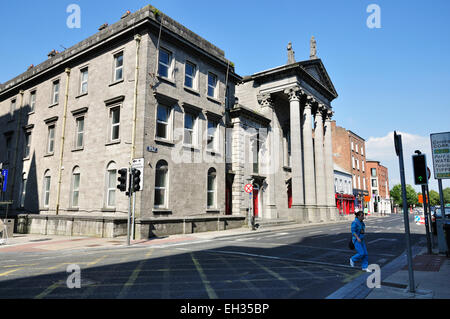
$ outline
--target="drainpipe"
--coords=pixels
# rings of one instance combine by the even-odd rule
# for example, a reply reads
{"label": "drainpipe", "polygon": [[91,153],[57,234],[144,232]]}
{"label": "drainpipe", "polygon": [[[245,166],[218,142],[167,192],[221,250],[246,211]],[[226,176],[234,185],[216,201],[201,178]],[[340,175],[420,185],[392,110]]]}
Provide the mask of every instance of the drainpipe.
{"label": "drainpipe", "polygon": [[[132,142],[130,160],[131,164],[135,156],[136,146],[136,132],[137,110],[138,87],[139,69],[139,55],[141,40],[141,35],[137,34],[134,38],[136,42],[136,58],[135,79],[134,96],[133,115],[132,138]],[[135,236],[135,210],[136,194],[137,193],[133,192],[132,222],[131,236],[134,240]],[[130,199],[130,205],[131,203],[131,197]]]}
{"label": "drainpipe", "polygon": [[12,180],[11,178],[12,183],[10,196],[10,200],[14,201],[14,194],[15,182],[16,172],[18,153],[18,143],[20,138],[20,134],[21,116],[23,106],[24,98],[24,90],[20,90],[19,93],[21,95],[21,99],[20,106],[18,112],[18,116],[16,130],[16,135],[15,148],[13,165],[12,172]]}
{"label": "drainpipe", "polygon": [[65,72],[67,75],[66,81],[65,96],[64,107],[63,122],[62,127],[61,144],[60,148],[59,167],[59,172],[57,194],[56,215],[60,214],[59,213],[60,199],[61,181],[62,179],[63,161],[64,150],[65,138],[65,131],[67,114],[68,94],[69,88],[69,84],[71,69],[66,67]]}
{"label": "drainpipe", "polygon": [[137,105],[138,87],[139,65],[139,54],[141,39],[141,35],[137,34],[134,38],[136,42],[136,59],[135,80],[134,95],[133,116],[132,141],[131,155],[130,162],[134,159],[135,155],[136,144],[136,129],[137,109]]}

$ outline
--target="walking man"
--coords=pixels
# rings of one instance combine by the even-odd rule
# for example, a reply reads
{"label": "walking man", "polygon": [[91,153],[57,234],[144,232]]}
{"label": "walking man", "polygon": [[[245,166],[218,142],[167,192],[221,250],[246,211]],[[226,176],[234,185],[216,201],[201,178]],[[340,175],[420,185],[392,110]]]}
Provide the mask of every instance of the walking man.
{"label": "walking man", "polygon": [[368,268],[368,254],[365,239],[364,240],[365,234],[365,225],[363,221],[365,217],[363,211],[359,211],[355,213],[355,220],[353,221],[351,226],[352,238],[353,243],[357,252],[355,255],[350,258],[350,265],[354,268],[354,263],[361,261],[362,263],[362,271],[368,271],[367,266]]}

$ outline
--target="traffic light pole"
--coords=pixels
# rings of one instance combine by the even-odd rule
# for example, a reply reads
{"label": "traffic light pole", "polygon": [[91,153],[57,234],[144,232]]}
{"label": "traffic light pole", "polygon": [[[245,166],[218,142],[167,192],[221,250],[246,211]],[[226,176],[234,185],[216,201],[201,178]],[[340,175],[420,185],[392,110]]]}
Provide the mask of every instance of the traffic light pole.
{"label": "traffic light pole", "polygon": [[406,186],[405,177],[404,164],[402,144],[401,136],[394,132],[394,136],[395,148],[397,155],[399,158],[400,173],[402,193],[402,199],[404,219],[405,230],[406,240],[407,250],[406,248],[408,265],[409,281],[409,290],[411,293],[415,293],[415,289],[414,276],[412,262],[412,255],[410,234],[408,210],[406,192]]}
{"label": "traffic light pole", "polygon": [[427,244],[427,248],[428,254],[432,254],[431,239],[429,228],[428,212],[429,210],[429,203],[427,203],[428,196],[426,190],[427,187],[424,185],[422,185],[422,192],[423,204],[424,212],[425,224],[426,232]]}
{"label": "traffic light pole", "polygon": [[129,169],[129,181],[128,186],[129,184],[128,191],[128,195],[127,195],[129,199],[128,211],[127,220],[127,246],[130,246],[130,222],[131,214],[132,198],[131,200],[132,194],[132,181],[131,166]]}

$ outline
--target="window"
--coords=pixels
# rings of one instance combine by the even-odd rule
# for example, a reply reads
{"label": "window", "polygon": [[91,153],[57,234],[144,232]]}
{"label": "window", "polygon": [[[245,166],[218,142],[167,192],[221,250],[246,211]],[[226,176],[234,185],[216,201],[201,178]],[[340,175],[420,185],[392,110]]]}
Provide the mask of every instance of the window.
{"label": "window", "polygon": [[120,135],[120,107],[115,107],[110,109],[110,141],[116,141],[119,139]]}
{"label": "window", "polygon": [[24,151],[24,158],[29,158],[30,154],[31,144],[31,133],[32,132],[29,131],[25,132],[25,136]]}
{"label": "window", "polygon": [[207,149],[210,150],[217,150],[217,141],[218,141],[216,137],[217,131],[217,123],[214,121],[208,120],[208,124],[207,141]]}
{"label": "window", "polygon": [[12,146],[12,135],[10,134],[6,135],[5,134],[6,144],[6,162],[9,162],[11,158]]}
{"label": "window", "polygon": [[355,189],[356,187],[356,175],[353,175],[353,185]]}
{"label": "window", "polygon": [[75,145],[75,149],[79,149],[83,148],[84,144],[84,117],[80,117],[76,119],[76,128]]}
{"label": "window", "polygon": [[356,149],[356,153],[358,153],[358,144],[355,144]]}
{"label": "window", "polygon": [[157,120],[156,137],[165,139],[169,139],[170,137],[169,133],[169,129],[170,109],[167,107],[162,105],[158,105],[157,110]]}
{"label": "window", "polygon": [[358,176],[358,189],[361,189],[361,178],[362,177]]}
{"label": "window", "polygon": [[352,168],[355,169],[355,159],[352,155]]}
{"label": "window", "polygon": [[210,97],[216,98],[217,96],[217,89],[216,91],[217,83],[217,77],[216,75],[212,73],[208,73],[208,90],[207,95]]}
{"label": "window", "polygon": [[48,125],[48,130],[47,149],[47,154],[52,154],[54,153],[55,131],[55,125],[51,125],[49,127]]}
{"label": "window", "polygon": [[159,58],[158,75],[167,78],[171,78],[171,71],[172,57],[172,53],[164,49],[160,48],[159,53]]}
{"label": "window", "polygon": [[364,155],[363,147],[361,145],[361,155]]}
{"label": "window", "polygon": [[16,99],[12,99],[14,100],[11,100],[10,107],[10,112],[11,116],[13,116],[15,111],[16,111]]}
{"label": "window", "polygon": [[352,140],[351,145],[351,149],[353,152],[354,148],[354,144]]}
{"label": "window", "polygon": [[[362,162],[362,171],[365,172],[365,163],[363,159]],[[361,150],[362,150],[362,149],[361,148]]]}
{"label": "window", "polygon": [[367,179],[363,178],[363,189],[366,190],[366,180]]}
{"label": "window", "polygon": [[372,179],[372,187],[377,187],[377,180],[376,179]]}
{"label": "window", "polygon": [[210,168],[208,171],[207,184],[207,208],[212,208],[216,207],[216,171],[214,168]]}
{"label": "window", "polygon": [[196,80],[197,69],[195,64],[188,62],[186,62],[185,69],[185,81],[184,85],[189,88],[193,89],[197,89]]}
{"label": "window", "polygon": [[50,188],[51,182],[50,172],[47,170],[44,175],[44,185],[43,189],[44,189],[43,197],[43,201],[44,207],[49,207]]}
{"label": "window", "polygon": [[107,169],[106,180],[107,185],[106,186],[106,206],[110,208],[115,206],[116,183],[117,173],[117,172],[114,161],[112,162],[108,165]]}
{"label": "window", "polygon": [[196,135],[197,127],[197,117],[194,115],[190,113],[185,113],[184,135],[184,144],[189,145],[196,145],[197,143],[197,133]]}
{"label": "window", "polygon": [[259,174],[259,152],[260,148],[259,133],[257,133],[251,140],[251,144],[253,159],[253,173]]}
{"label": "window", "polygon": [[371,175],[372,177],[376,177],[377,176],[376,173],[376,168],[372,168],[371,171]]}
{"label": "window", "polygon": [[360,169],[359,165],[359,161],[360,160],[356,159],[357,169],[359,170]]}
{"label": "window", "polygon": [[87,94],[88,92],[88,68],[85,68],[81,70],[80,81],[80,94]]}
{"label": "window", "polygon": [[79,196],[80,176],[80,172],[79,167],[75,167],[73,170],[72,175],[72,186],[71,205],[69,205],[73,208],[78,208],[79,204]]}
{"label": "window", "polygon": [[36,97],[36,91],[32,91],[30,94],[30,103],[29,101],[30,109],[29,111],[30,113],[35,111]]}
{"label": "window", "polygon": [[53,82],[52,95],[52,105],[60,103],[59,102],[59,96],[60,82],[61,81],[57,80]]}
{"label": "window", "polygon": [[114,82],[117,82],[123,80],[123,52],[117,53],[119,54],[114,55],[114,79],[113,77]]}
{"label": "window", "polygon": [[168,197],[168,166],[167,162],[162,160],[157,163],[156,167],[155,182],[155,193],[154,206],[157,208],[163,208],[167,207]]}
{"label": "window", "polygon": [[27,181],[26,174],[23,174],[21,186],[20,199],[20,207],[23,208],[25,203],[26,189]]}

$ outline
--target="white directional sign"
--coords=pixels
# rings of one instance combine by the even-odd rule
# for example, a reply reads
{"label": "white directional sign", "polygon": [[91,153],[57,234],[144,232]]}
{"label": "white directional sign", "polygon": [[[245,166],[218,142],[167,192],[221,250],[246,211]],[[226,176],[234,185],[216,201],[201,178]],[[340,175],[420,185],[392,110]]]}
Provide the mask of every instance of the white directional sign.
{"label": "white directional sign", "polygon": [[435,179],[450,179],[450,132],[443,133],[430,134],[432,155],[433,160],[434,174]]}
{"label": "white directional sign", "polygon": [[141,172],[140,177],[140,189],[142,192],[143,188],[143,182],[144,164],[144,158],[140,158],[138,159],[133,159],[132,164],[132,168],[138,169]]}

